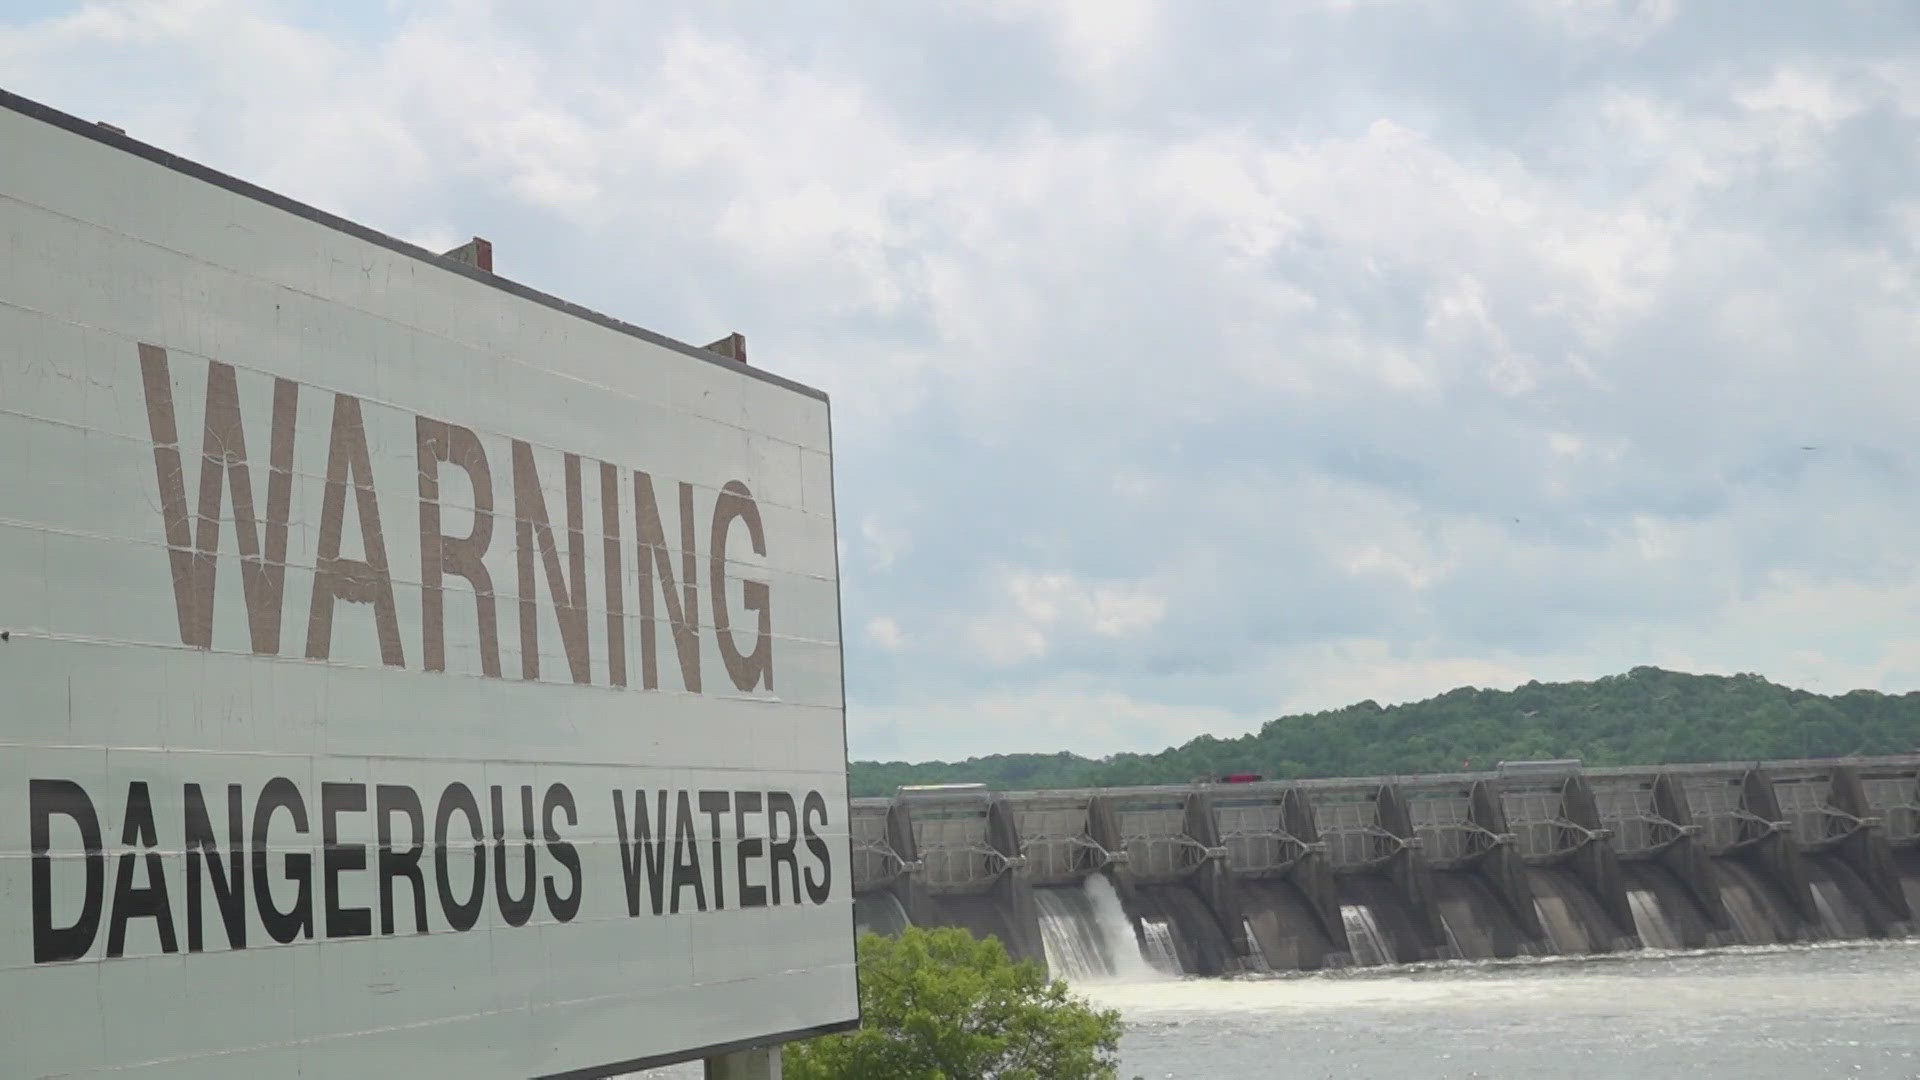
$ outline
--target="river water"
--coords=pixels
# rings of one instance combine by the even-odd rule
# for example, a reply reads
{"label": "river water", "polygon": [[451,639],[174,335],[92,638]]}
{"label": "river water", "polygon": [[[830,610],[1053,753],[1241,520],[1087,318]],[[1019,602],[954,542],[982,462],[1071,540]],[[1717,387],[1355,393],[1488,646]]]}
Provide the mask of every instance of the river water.
{"label": "river water", "polygon": [[[1442,963],[1240,979],[1140,978],[1083,981],[1073,989],[1096,1004],[1120,1010],[1127,1026],[1121,1043],[1123,1080],[1321,1080],[1325,1078],[1391,1080],[1687,1078],[1920,1080],[1920,938],[1893,942],[1863,942],[1463,963]],[[661,1080],[699,1077],[697,1064],[639,1074]]]}
{"label": "river water", "polygon": [[1422,965],[1252,979],[1088,982],[1074,988],[1096,1003],[1120,1010],[1126,1022],[1121,1077],[1238,1080],[1522,1078],[1920,1078],[1920,941],[1910,940],[1534,960]]}

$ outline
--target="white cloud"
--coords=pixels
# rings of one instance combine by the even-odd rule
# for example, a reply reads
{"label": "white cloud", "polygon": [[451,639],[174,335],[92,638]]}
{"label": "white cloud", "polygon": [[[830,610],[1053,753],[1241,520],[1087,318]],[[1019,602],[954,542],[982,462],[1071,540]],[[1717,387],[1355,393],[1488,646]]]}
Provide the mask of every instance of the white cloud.
{"label": "white cloud", "polygon": [[[487,234],[507,274],[681,338],[745,331],[758,361],[833,394],[851,691],[859,732],[911,754],[995,752],[1035,735],[1089,753],[1249,722],[1291,709],[1683,661],[1837,686],[1920,687],[1915,645],[1919,455],[1904,438],[1920,408],[1920,216],[1909,179],[1920,165],[1920,54],[1896,4],[1719,23],[1689,5],[1633,0],[1511,0],[1472,15],[1367,2],[1188,11],[1155,3],[936,5],[858,14],[592,2],[578,20],[466,0],[393,7],[160,0],[88,4],[55,19],[0,21],[0,65],[11,88],[400,235],[439,245]],[[907,719],[930,698],[958,725],[952,735]]]}
{"label": "white cloud", "polygon": [[983,617],[970,624],[966,632],[966,639],[975,656],[991,665],[1009,666],[1046,657],[1050,642],[1044,629],[1017,618]]}
{"label": "white cloud", "polygon": [[906,636],[895,619],[884,616],[876,616],[868,621],[866,628],[868,640],[887,652],[898,652],[905,648],[907,643]]}
{"label": "white cloud", "polygon": [[1526,6],[1535,17],[1551,22],[1559,30],[1580,39],[1606,39],[1620,44],[1637,45],[1643,43],[1670,23],[1676,14],[1676,0],[1528,0]]}
{"label": "white cloud", "polygon": [[1166,600],[1144,584],[1132,582],[1090,582],[1062,572],[1001,569],[994,590],[1000,596],[994,611],[975,620],[968,630],[968,637],[978,654],[999,665],[1015,664],[1046,657],[1055,636],[1091,635],[1104,639],[1123,639],[1148,633],[1167,613]]}
{"label": "white cloud", "polygon": [[888,526],[879,515],[871,514],[861,520],[860,533],[874,569],[884,571],[892,568],[900,557],[910,550],[911,538],[904,530]]}
{"label": "white cloud", "polygon": [[1037,573],[1022,571],[1008,574],[1005,586],[1021,616],[1037,625],[1087,629],[1104,637],[1124,637],[1150,629],[1165,614],[1166,602],[1139,585],[1124,583],[1085,583],[1066,573]]}
{"label": "white cloud", "polygon": [[1125,87],[1123,77],[1129,67],[1151,56],[1161,37],[1163,7],[1159,0],[1002,0],[995,9],[1001,16],[1033,21],[1048,29],[1065,68],[1086,88],[1111,94]]}

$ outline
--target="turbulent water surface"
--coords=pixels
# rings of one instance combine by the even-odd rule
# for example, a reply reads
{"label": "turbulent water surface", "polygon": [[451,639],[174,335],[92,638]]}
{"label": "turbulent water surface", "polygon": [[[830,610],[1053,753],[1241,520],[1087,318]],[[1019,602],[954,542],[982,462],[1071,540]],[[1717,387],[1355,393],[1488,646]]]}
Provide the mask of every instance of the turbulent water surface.
{"label": "turbulent water surface", "polygon": [[[1121,1077],[1239,1080],[1538,1078],[1849,1078],[1920,1080],[1920,940],[1902,942],[1732,948],[1690,953],[1645,952],[1598,957],[1433,964],[1251,979],[1131,978],[1083,981],[1075,989],[1096,1003],[1120,1010],[1126,1022]],[[641,1074],[662,1079],[701,1076],[698,1065]]]}
{"label": "turbulent water surface", "polygon": [[1126,1022],[1122,1077],[1306,1080],[1310,1078],[1559,1078],[1664,1077],[1811,1078],[1815,1077],[1920,1078],[1920,941],[1726,949],[1687,953],[1646,952],[1599,957],[1443,964],[1264,978],[1086,982],[1075,988],[1096,1003],[1119,1009]]}

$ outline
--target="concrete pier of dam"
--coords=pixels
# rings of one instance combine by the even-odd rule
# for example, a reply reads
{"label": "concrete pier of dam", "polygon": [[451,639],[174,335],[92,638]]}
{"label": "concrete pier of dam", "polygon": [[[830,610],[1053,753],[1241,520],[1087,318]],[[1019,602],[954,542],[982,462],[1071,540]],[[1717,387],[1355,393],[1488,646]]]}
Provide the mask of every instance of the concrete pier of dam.
{"label": "concrete pier of dam", "polygon": [[999,938],[1016,958],[1042,961],[1056,976],[1101,976],[1146,963],[1170,972],[1207,976],[1452,959],[1482,959],[1906,936],[1920,907],[1920,756],[1588,769],[1572,762],[1519,764],[1489,773],[1017,792],[904,789],[894,797],[852,801],[856,923],[890,934],[906,926],[957,926]]}

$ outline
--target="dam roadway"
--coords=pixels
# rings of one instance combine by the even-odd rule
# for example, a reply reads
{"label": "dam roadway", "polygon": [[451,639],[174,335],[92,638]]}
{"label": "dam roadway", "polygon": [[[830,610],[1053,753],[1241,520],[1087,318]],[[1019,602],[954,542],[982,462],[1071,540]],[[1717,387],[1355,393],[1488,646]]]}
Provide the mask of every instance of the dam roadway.
{"label": "dam roadway", "polygon": [[907,926],[956,926],[1001,939],[1015,957],[1043,961],[1057,977],[1100,977],[1148,963],[1166,972],[1205,976],[1443,960],[1588,954],[1908,936],[1920,905],[1920,754],[1896,757],[1604,768],[1545,762],[1485,773],[1019,792],[904,789],[894,797],[852,800],[851,815],[856,924],[892,934]]}

